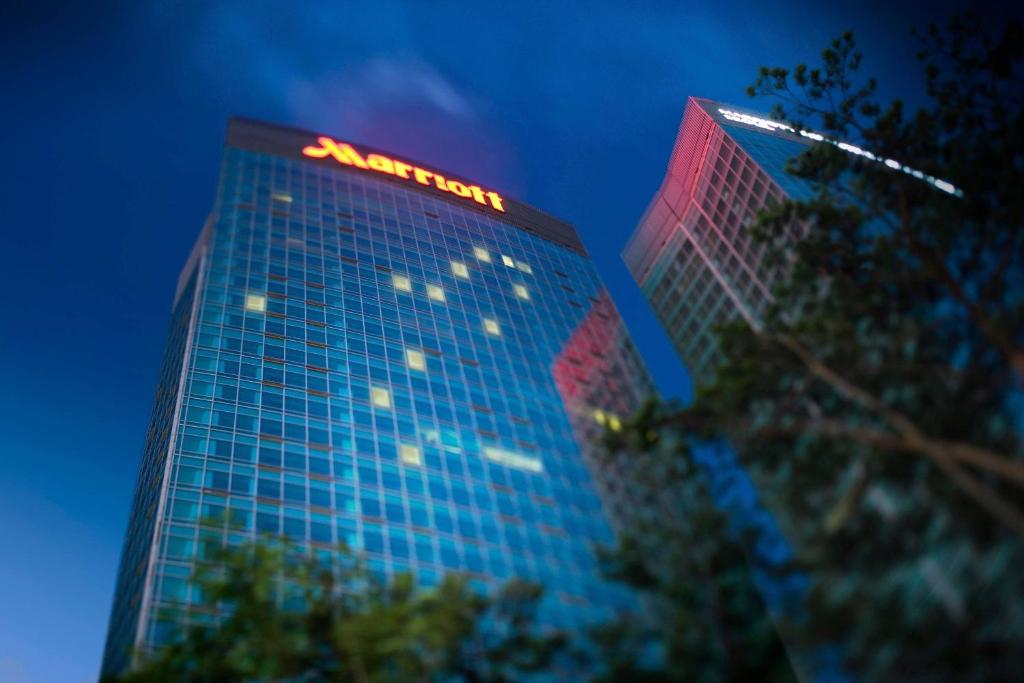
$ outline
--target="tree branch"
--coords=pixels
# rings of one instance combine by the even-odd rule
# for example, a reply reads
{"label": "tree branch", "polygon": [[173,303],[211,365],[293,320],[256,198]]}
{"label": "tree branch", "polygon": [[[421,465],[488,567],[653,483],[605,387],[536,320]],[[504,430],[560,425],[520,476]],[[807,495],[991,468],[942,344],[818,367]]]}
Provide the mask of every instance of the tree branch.
{"label": "tree branch", "polygon": [[975,476],[964,470],[947,458],[942,457],[933,459],[941,470],[963,491],[982,508],[986,510],[1006,526],[1019,536],[1024,537],[1024,516],[990,488],[982,485]]}
{"label": "tree branch", "polygon": [[998,475],[1016,484],[1024,486],[1024,461],[1016,460],[996,452],[967,443],[926,438],[920,441],[911,440],[904,436],[866,427],[846,423],[839,420],[818,419],[791,423],[784,426],[776,423],[754,430],[752,435],[758,437],[791,437],[806,434],[835,439],[846,439],[863,445],[891,451],[927,455],[940,453],[957,461]]}
{"label": "tree branch", "polygon": [[[959,463],[966,464],[1002,477],[1020,486],[1024,486],[1024,462],[993,451],[964,442],[943,440],[926,437],[916,440],[900,435],[866,426],[850,424],[841,420],[825,418],[816,418],[809,420],[799,420],[755,426],[752,420],[729,420],[722,427],[729,434],[743,433],[752,438],[790,438],[808,435],[831,439],[844,439],[866,446],[888,451],[926,455],[941,454]],[[695,427],[697,421],[689,418],[671,418],[662,426]]]}
{"label": "tree branch", "polygon": [[1000,520],[1005,525],[1019,535],[1024,536],[1024,518],[998,495],[991,487],[982,486],[977,479],[962,469],[954,462],[957,457],[977,457],[979,453],[976,447],[950,449],[930,439],[907,417],[889,407],[865,390],[842,377],[815,356],[794,338],[788,335],[778,334],[770,337],[798,357],[811,374],[827,384],[841,396],[880,417],[905,439],[914,449],[928,456],[969,497]]}

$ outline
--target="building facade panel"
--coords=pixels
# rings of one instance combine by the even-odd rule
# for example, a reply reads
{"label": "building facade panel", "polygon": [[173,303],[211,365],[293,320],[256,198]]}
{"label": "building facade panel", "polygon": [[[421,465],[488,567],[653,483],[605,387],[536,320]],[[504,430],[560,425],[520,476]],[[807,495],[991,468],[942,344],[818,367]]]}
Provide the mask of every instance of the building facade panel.
{"label": "building facade panel", "polygon": [[637,408],[655,393],[639,354],[607,292],[602,291],[601,295],[592,301],[589,311],[555,360],[553,371],[556,384],[584,457],[591,470],[600,474],[594,479],[598,492],[612,523],[619,532],[635,532],[643,513],[654,512],[650,505],[650,485],[644,471],[651,463],[639,453],[628,459],[608,457],[600,443],[607,430],[618,431]]}
{"label": "building facade panel", "polygon": [[125,668],[129,663],[131,654],[129,644],[135,642],[149,582],[150,561],[160,507],[165,503],[166,475],[169,454],[174,437],[176,414],[180,404],[183,366],[188,352],[200,267],[200,254],[195,253],[185,269],[172,314],[172,323],[164,356],[132,505],[127,534],[114,590],[118,598],[113,605],[104,655],[104,669],[116,671]]}

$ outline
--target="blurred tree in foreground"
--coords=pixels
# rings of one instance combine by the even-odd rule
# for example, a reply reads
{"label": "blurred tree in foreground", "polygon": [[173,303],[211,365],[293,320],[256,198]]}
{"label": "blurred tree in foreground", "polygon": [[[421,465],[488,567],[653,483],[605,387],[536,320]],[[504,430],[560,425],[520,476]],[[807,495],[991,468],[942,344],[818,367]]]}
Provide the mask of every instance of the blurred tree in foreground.
{"label": "blurred tree in foreground", "polygon": [[[183,631],[182,638],[145,659],[140,667],[116,680],[125,683],[252,681],[350,681],[358,683],[389,681],[437,681],[494,682],[519,680],[529,672],[550,668],[568,644],[561,633],[538,634],[534,619],[541,589],[521,581],[511,581],[493,598],[485,598],[473,590],[466,579],[450,573],[434,590],[418,590],[411,575],[399,575],[386,583],[345,552],[340,555],[341,563],[327,566],[281,542],[260,541],[224,550],[195,575],[206,605],[192,610],[194,624]],[[221,614],[219,620],[201,618]]]}
{"label": "blurred tree in foreground", "polygon": [[[767,610],[737,530],[713,500],[691,452],[665,437],[654,442],[652,435],[629,431],[624,434],[608,431],[605,442],[610,458],[626,458],[644,452],[641,488],[659,491],[635,511],[636,516],[630,523],[631,535],[620,538],[618,547],[602,556],[605,575],[638,589],[650,608],[651,613],[604,624],[593,634],[606,669],[599,681],[740,683],[750,681],[785,683],[796,680],[786,651]],[[664,420],[666,407],[651,402],[634,419],[634,423]]]}
{"label": "blurred tree in foreground", "polygon": [[[775,118],[823,136],[790,164],[790,171],[818,190],[810,201],[784,201],[765,210],[752,230],[779,274],[772,304],[756,328],[739,322],[724,326],[718,337],[726,360],[686,410],[645,412],[628,424],[635,445],[668,434],[684,439],[727,438],[756,482],[767,506],[776,514],[811,582],[801,622],[787,625],[787,642],[809,650],[826,643],[840,644],[847,669],[866,680],[990,681],[1023,679],[1024,668],[1024,395],[1024,31],[1017,22],[992,36],[972,17],[956,17],[945,29],[931,27],[920,35],[929,105],[910,115],[899,101],[884,107],[875,100],[875,79],[858,80],[860,58],[850,33],[831,43],[819,68],[763,68],[749,94],[776,98]],[[699,568],[685,568],[695,584],[705,577]]]}

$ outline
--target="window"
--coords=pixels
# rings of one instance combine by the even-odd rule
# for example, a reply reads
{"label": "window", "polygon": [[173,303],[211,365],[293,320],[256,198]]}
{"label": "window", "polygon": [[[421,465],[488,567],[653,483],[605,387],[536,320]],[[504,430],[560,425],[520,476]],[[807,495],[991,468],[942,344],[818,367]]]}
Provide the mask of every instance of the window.
{"label": "window", "polygon": [[420,450],[417,446],[406,444],[400,444],[400,458],[404,464],[414,466],[422,466],[422,458]]}
{"label": "window", "polygon": [[527,300],[530,298],[526,287],[520,284],[515,284],[514,289],[516,296],[521,299]]}
{"label": "window", "polygon": [[423,353],[417,350],[411,349],[406,349],[406,359],[408,367],[411,369],[423,371],[426,369],[425,361],[425,357]]}
{"label": "window", "polygon": [[247,294],[245,301],[245,309],[249,311],[260,312],[266,312],[266,297],[258,294]]}
{"label": "window", "polygon": [[490,460],[506,466],[530,472],[543,472],[543,467],[541,460],[537,458],[528,456],[518,453],[494,447],[484,447],[483,450],[485,457]]}
{"label": "window", "polygon": [[469,277],[469,272],[467,267],[464,263],[452,261],[451,268],[454,275],[458,277],[468,279]]}
{"label": "window", "polygon": [[510,267],[514,267],[514,260],[508,256],[503,254],[501,257],[502,261],[506,266]]}
{"label": "window", "polygon": [[517,261],[516,264],[518,269],[523,272],[528,274],[532,274],[532,269],[530,265],[521,261]]}
{"label": "window", "polygon": [[473,247],[474,254],[477,259],[483,262],[490,263],[491,259],[490,255],[488,251],[480,247]]}
{"label": "window", "polygon": [[399,275],[394,275],[392,279],[395,289],[400,291],[409,292],[413,291],[410,279],[408,277]]}
{"label": "window", "polygon": [[484,319],[483,324],[485,329],[487,333],[497,336],[500,335],[500,328],[498,324],[495,320],[491,319]]}
{"label": "window", "polygon": [[283,193],[274,193],[271,198],[275,201],[286,203],[292,203],[293,199],[290,195]]}
{"label": "window", "polygon": [[428,298],[435,301],[444,302],[445,300],[445,295],[443,290],[440,286],[436,285],[427,285],[427,292]]}
{"label": "window", "polygon": [[381,408],[391,408],[391,400],[390,393],[386,388],[380,387],[371,387],[371,400],[374,405]]}

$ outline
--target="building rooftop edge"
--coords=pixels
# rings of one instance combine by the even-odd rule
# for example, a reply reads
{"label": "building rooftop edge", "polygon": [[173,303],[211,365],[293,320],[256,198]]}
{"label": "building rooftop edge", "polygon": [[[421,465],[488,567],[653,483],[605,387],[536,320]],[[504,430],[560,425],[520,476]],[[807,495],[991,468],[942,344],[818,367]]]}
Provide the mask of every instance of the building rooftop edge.
{"label": "building rooftop edge", "polygon": [[732,104],[708,98],[688,95],[686,102],[666,164],[664,174],[658,188],[646,206],[629,238],[620,253],[620,257],[636,280],[641,281],[644,275],[642,266],[648,250],[652,248],[644,229],[648,226],[648,219],[660,202],[665,200],[666,185],[673,179],[676,156],[692,107],[698,110],[708,117],[728,135],[729,129],[735,127],[751,129],[763,134],[809,144],[808,140],[784,130],[771,130],[734,118],[729,118],[720,110],[724,109],[732,113],[763,120],[769,120],[769,115],[751,108]]}
{"label": "building rooftop edge", "polygon": [[[589,257],[588,253],[572,223],[546,212],[516,198],[502,195],[507,211],[503,213],[478,209],[473,203],[460,203],[437,192],[422,189],[416,185],[408,185],[409,189],[425,193],[434,198],[466,209],[477,210],[493,218],[507,223]],[[285,135],[308,138],[313,141],[322,136],[335,136],[299,127],[269,122],[244,116],[236,115],[228,118],[225,146],[239,147],[238,141],[246,132],[258,129],[270,132],[277,131]],[[436,170],[449,179],[466,179],[464,175],[457,173],[448,174],[448,170],[399,154],[401,160],[416,165]],[[369,154],[379,154],[390,157],[395,156],[394,152],[343,138],[333,138],[348,142]],[[299,150],[282,151],[264,150],[269,153],[311,163],[325,163],[325,161],[302,156]],[[392,182],[399,182],[382,173],[380,179]]]}

